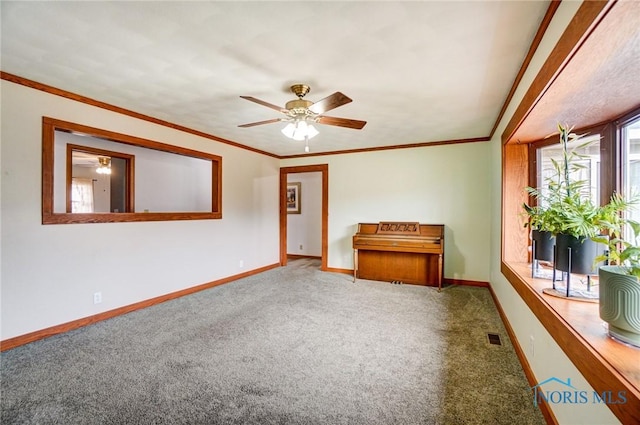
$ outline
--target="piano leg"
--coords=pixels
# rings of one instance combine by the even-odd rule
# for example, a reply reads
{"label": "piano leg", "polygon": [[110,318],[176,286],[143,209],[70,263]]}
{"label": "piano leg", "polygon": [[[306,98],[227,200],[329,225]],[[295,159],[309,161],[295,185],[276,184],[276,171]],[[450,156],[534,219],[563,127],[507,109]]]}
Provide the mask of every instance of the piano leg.
{"label": "piano leg", "polygon": [[441,253],[438,258],[438,292],[440,292],[442,288],[443,265],[443,256]]}
{"label": "piano leg", "polygon": [[356,282],[356,278],[358,266],[358,250],[356,249],[354,249],[354,267],[353,280],[354,284]]}

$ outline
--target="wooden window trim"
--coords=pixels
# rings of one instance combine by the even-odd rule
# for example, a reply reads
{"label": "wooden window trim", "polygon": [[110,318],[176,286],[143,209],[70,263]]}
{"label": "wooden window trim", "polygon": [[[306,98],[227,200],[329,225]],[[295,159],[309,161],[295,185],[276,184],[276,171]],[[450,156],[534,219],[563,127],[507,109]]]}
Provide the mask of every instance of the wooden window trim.
{"label": "wooden window trim", "polygon": [[[542,293],[543,289],[552,285],[549,280],[532,278],[528,252],[521,247],[527,247],[529,242],[527,234],[518,219],[517,211],[528,198],[522,189],[524,183],[536,187],[536,150],[541,147],[557,144],[556,140],[546,139],[530,144],[509,143],[503,146],[503,224],[502,233],[503,249],[501,265],[501,272],[571,361],[598,393],[623,391],[627,399],[625,404],[611,404],[607,405],[622,423],[640,423],[640,369],[638,349],[616,342],[607,336],[603,321],[599,317],[598,304],[573,301],[550,296]],[[617,152],[620,144],[616,142],[616,134],[622,126],[640,114],[640,107],[616,120],[579,129],[577,133],[601,133],[601,201],[607,203],[613,190],[620,190],[616,178],[620,157]]]}
{"label": "wooden window trim", "polygon": [[[626,391],[627,399],[626,404],[606,405],[622,423],[640,423],[640,366],[637,361],[639,351],[609,339],[605,333],[596,308],[582,305],[573,301],[559,299],[543,294],[535,279],[531,279],[528,264],[528,237],[521,220],[522,203],[527,201],[527,195],[523,188],[531,183],[533,170],[529,168],[529,157],[533,149],[530,145],[518,143],[513,136],[542,98],[562,71],[592,32],[615,5],[615,1],[591,1],[583,2],[528,89],[502,133],[502,197],[501,272],[521,298],[592,387],[598,392],[611,391]],[[619,164],[619,154],[612,152],[609,160],[611,164]],[[617,129],[610,128],[611,133]]]}
{"label": "wooden window trim", "polygon": [[[156,221],[189,220],[222,219],[222,157],[212,154],[132,136],[43,116],[42,128],[42,224],[102,223]],[[53,183],[55,135],[56,130],[96,137],[112,141],[212,161],[212,177],[211,212],[147,212],[103,213],[54,213],[54,187]]]}

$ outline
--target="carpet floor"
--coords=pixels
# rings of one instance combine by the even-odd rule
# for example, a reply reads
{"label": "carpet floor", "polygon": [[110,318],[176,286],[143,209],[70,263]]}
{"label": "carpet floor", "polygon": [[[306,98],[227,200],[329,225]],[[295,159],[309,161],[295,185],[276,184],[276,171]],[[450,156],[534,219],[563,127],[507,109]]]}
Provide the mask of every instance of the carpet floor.
{"label": "carpet floor", "polygon": [[[446,424],[544,424],[544,419],[533,403],[533,396],[487,288],[451,286],[438,293],[434,288],[360,280],[353,284],[349,275],[321,272],[317,260],[300,259],[282,267],[20,347],[1,353],[1,424]],[[500,334],[502,345],[490,345],[486,333]]]}

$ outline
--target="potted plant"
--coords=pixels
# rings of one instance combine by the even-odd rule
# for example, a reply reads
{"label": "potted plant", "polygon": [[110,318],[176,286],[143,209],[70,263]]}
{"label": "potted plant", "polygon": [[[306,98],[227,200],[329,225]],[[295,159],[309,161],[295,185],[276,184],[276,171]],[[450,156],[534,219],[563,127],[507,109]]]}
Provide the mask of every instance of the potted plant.
{"label": "potted plant", "polygon": [[595,272],[593,261],[597,254],[597,244],[590,239],[599,233],[598,221],[599,207],[592,202],[587,181],[573,178],[584,167],[581,163],[586,157],[577,151],[589,146],[592,141],[581,144],[574,149],[569,149],[569,144],[579,142],[583,136],[572,134],[571,129],[559,124],[558,126],[562,155],[559,161],[552,158],[553,174],[545,180],[545,191],[528,187],[527,192],[538,200],[536,208],[525,205],[525,211],[529,216],[530,225],[538,230],[551,232],[555,236],[556,254],[554,261],[554,268],[569,273],[591,274]]}
{"label": "potted plant", "polygon": [[[602,208],[600,214],[601,225],[606,232],[603,236],[595,237],[594,240],[603,244],[607,247],[608,251],[605,255],[598,257],[596,261],[608,260],[609,265],[601,266],[598,271],[599,281],[599,296],[600,300],[599,311],[601,319],[608,323],[609,335],[624,342],[640,347],[640,247],[637,242],[640,235],[640,223],[629,219],[623,219],[621,212],[626,211],[634,204],[638,203],[638,196],[626,201],[620,196],[615,193],[610,203]],[[621,236],[625,228],[631,231],[633,237],[625,239]]]}
{"label": "potted plant", "polygon": [[[532,255],[533,260],[553,261],[553,249],[555,242],[556,227],[554,221],[554,217],[551,211],[539,205],[530,206],[525,203],[523,206],[527,219],[525,226],[531,230],[531,237],[534,242],[534,248]],[[537,189],[527,188],[531,196],[537,193]]]}

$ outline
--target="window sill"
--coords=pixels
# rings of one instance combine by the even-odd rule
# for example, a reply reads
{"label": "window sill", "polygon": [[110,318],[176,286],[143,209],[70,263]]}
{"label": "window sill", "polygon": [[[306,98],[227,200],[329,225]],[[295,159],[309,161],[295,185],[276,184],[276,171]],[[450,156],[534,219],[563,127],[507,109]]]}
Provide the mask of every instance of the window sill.
{"label": "window sill", "polygon": [[627,400],[625,404],[607,405],[622,423],[640,423],[640,350],[617,342],[608,337],[604,323],[599,317],[598,304],[568,300],[544,294],[541,291],[551,285],[550,280],[531,278],[530,263],[507,263],[503,261],[501,267],[503,274],[569,358],[597,392],[602,393],[606,391],[626,391]]}

